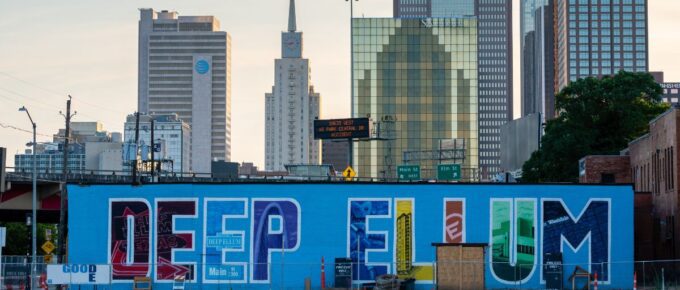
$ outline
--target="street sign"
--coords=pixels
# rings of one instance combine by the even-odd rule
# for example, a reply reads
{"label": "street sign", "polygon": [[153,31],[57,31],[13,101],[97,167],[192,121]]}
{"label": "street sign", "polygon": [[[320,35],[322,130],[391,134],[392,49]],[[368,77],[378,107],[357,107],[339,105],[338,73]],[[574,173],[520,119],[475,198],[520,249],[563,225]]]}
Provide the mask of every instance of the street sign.
{"label": "street sign", "polygon": [[460,180],[462,176],[461,171],[461,165],[459,164],[440,164],[437,168],[437,180],[445,180],[449,181],[454,180]]}
{"label": "street sign", "polygon": [[49,254],[53,252],[55,248],[55,245],[50,241],[46,241],[46,242],[42,244],[41,249],[42,249],[46,252],[45,253]]}
{"label": "street sign", "polygon": [[356,176],[356,172],[353,170],[351,166],[349,166],[343,171],[343,175],[347,181],[351,180]]}
{"label": "street sign", "polygon": [[397,175],[399,180],[419,180],[421,179],[420,172],[420,166],[418,165],[403,165],[397,167]]}
{"label": "street sign", "polygon": [[44,263],[49,264],[52,262],[53,255],[49,254],[47,255],[45,255],[44,258]]}
{"label": "street sign", "polygon": [[6,243],[6,228],[4,227],[0,227],[0,248],[3,247],[5,247]]}

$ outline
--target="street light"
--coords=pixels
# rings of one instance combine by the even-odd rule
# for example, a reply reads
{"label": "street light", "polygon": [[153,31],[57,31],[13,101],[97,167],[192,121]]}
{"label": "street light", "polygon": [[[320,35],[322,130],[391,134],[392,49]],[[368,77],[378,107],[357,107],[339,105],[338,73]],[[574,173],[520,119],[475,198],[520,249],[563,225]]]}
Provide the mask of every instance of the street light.
{"label": "street light", "polygon": [[26,113],[32,125],[33,132],[32,153],[32,214],[31,218],[32,220],[31,224],[32,230],[32,253],[31,264],[32,262],[31,271],[31,289],[35,289],[36,284],[34,280],[36,271],[36,254],[37,244],[36,233],[37,215],[36,211],[37,203],[37,171],[36,148],[36,124],[33,120],[28,110],[24,105],[18,110]]}

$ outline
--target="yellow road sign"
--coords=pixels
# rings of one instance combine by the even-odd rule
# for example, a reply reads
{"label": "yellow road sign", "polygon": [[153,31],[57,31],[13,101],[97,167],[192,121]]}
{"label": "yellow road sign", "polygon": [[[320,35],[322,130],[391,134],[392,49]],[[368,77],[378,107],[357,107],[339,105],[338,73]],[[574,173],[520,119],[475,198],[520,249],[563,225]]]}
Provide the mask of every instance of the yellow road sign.
{"label": "yellow road sign", "polygon": [[40,247],[46,252],[44,253],[50,254],[54,251],[55,247],[55,246],[51,241],[47,241]]}
{"label": "yellow road sign", "polygon": [[351,180],[356,176],[356,172],[353,170],[351,166],[348,166],[343,172],[343,176],[344,176],[346,180]]}
{"label": "yellow road sign", "polygon": [[46,255],[44,257],[44,263],[48,264],[52,262],[52,260],[53,256],[50,254]]}

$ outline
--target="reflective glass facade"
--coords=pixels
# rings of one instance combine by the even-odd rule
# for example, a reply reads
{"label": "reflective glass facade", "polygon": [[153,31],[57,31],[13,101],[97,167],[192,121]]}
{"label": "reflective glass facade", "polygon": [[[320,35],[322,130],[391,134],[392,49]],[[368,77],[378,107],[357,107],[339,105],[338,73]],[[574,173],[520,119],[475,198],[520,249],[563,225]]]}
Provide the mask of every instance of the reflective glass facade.
{"label": "reflective glass facade", "polygon": [[620,70],[643,72],[648,71],[648,40],[647,0],[556,0],[556,7],[556,78],[556,85],[559,90],[570,82],[580,78],[613,74]]}
{"label": "reflective glass facade", "polygon": [[[403,164],[404,151],[438,150],[440,140],[463,138],[466,143],[464,167],[478,168],[478,106],[477,21],[473,18],[425,19],[355,18],[352,23],[353,31],[354,106],[353,111],[354,117],[370,117],[374,120],[394,118],[393,136],[387,140],[354,143],[353,159],[354,167],[361,177],[395,177],[397,166]],[[421,175],[425,178],[431,178],[436,172],[436,161],[421,161]]]}
{"label": "reflective glass facade", "polygon": [[521,61],[522,83],[521,89],[522,93],[522,116],[527,116],[531,114],[540,113],[543,121],[550,119],[554,116],[554,94],[555,88],[554,67],[554,0],[521,0],[521,20],[520,24],[521,34]]}

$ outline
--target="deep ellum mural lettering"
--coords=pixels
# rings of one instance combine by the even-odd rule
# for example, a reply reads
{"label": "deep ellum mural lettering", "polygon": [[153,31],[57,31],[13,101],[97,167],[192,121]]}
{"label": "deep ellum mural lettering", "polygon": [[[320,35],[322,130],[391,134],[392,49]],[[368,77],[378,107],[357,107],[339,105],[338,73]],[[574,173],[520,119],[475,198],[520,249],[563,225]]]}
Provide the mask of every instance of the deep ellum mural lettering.
{"label": "deep ellum mural lettering", "polygon": [[[112,264],[112,280],[123,289],[137,276],[148,276],[161,285],[169,286],[176,275],[186,276],[189,282],[210,288],[212,284],[246,284],[264,289],[272,285],[302,289],[306,277],[319,282],[321,256],[328,262],[341,256],[353,260],[352,279],[356,282],[373,280],[381,274],[391,273],[414,278],[423,290],[433,281],[435,256],[432,243],[487,243],[485,283],[490,288],[506,288],[515,284],[537,289],[545,284],[541,264],[547,253],[562,253],[566,279],[576,266],[598,273],[601,287],[629,287],[633,269],[629,261],[633,261],[633,191],[629,186],[374,184],[238,184],[204,185],[181,184],[177,185],[111,186],[69,186],[69,262],[84,264]],[[332,271],[326,271],[327,281],[332,281]]]}

